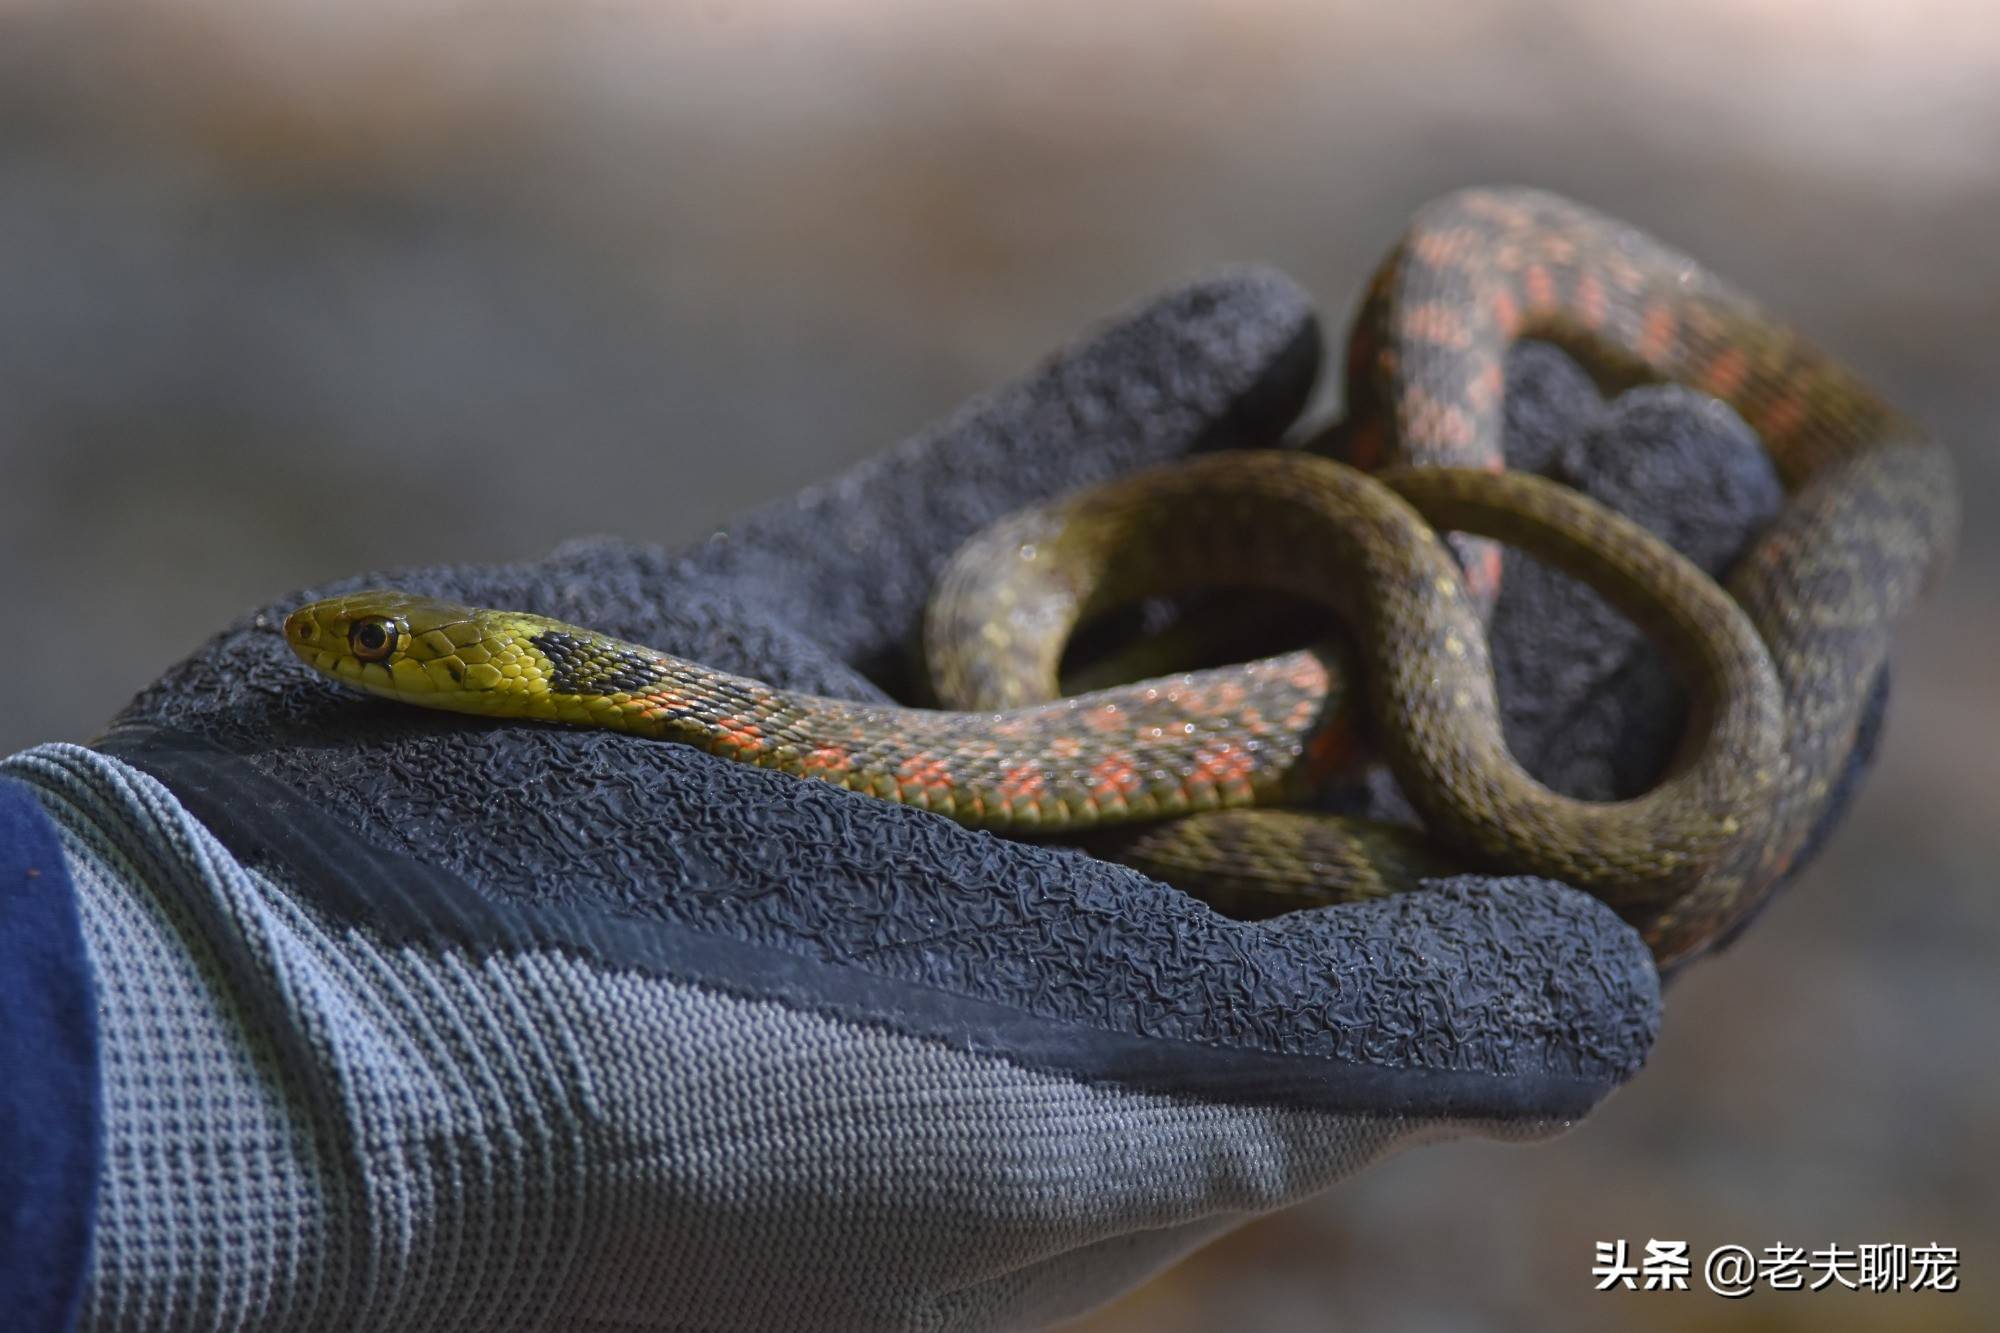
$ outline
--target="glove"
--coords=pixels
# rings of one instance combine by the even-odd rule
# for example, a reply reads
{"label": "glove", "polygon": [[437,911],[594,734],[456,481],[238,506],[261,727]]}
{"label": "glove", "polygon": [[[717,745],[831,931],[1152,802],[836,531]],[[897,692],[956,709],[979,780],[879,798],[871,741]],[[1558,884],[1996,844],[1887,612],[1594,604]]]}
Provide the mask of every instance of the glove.
{"label": "glove", "polygon": [[[1238,923],[1124,868],[665,744],[551,725],[499,725],[362,698],[316,677],[289,653],[276,627],[302,599],[377,584],[552,615],[780,685],[857,698],[912,697],[907,653],[932,576],[962,539],[1017,507],[1183,453],[1275,440],[1306,404],[1322,352],[1308,301],[1280,275],[1244,270],[1167,295],[910,442],[680,552],[593,538],[530,564],[377,574],[286,598],[235,623],[139,697],[92,748],[47,745],[7,760],[60,828],[97,985],[104,1150],[83,1316],[87,1327],[438,1328],[1018,1328],[1078,1314],[1253,1215],[1290,1204],[1406,1144],[1469,1133],[1516,1139],[1557,1133],[1640,1068],[1658,1025],[1659,982],[1638,935],[1598,901],[1547,880],[1460,877],[1386,900]],[[1674,389],[1635,391],[1609,406],[1560,353],[1526,346],[1510,362],[1509,456],[1599,494],[1719,571],[1780,500],[1756,439],[1724,408]],[[1581,796],[1614,797],[1652,782],[1674,749],[1677,697],[1631,630],[1584,589],[1515,560],[1495,620],[1495,655],[1516,752],[1551,785]],[[385,495],[353,502],[391,537],[396,503]],[[1393,814],[1398,796],[1378,787],[1367,812]]]}

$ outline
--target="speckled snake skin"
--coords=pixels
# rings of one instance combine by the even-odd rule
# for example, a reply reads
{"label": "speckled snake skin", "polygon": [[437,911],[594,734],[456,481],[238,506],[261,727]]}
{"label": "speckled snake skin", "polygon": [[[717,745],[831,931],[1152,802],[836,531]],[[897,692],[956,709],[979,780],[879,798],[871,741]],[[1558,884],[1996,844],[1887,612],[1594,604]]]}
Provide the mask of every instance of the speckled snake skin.
{"label": "speckled snake skin", "polygon": [[[1425,875],[1465,865],[1548,875],[1599,894],[1639,927],[1663,964],[1696,954],[1756,903],[1800,849],[1839,774],[1896,621],[1945,561],[1956,528],[1956,497],[1948,456],[1846,371],[1688,260],[1630,228],[1543,192],[1463,191],[1424,208],[1372,283],[1349,344],[1345,463],[1293,450],[1212,454],[1009,518],[967,545],[941,577],[925,634],[938,696],[959,711],[896,708],[793,694],[551,620],[373,590],[306,606],[286,620],[286,639],[307,663],[355,687],[435,708],[614,727],[1016,832],[1055,833],[1146,823],[1119,855],[1228,909],[1258,912],[1411,886]],[[1506,349],[1524,336],[1560,342],[1610,385],[1679,381],[1728,401],[1764,439],[1790,497],[1723,589],[1635,524],[1552,482],[1502,471],[1499,449]],[[1663,646],[1695,699],[1688,741],[1664,780],[1629,802],[1581,802],[1543,788],[1506,752],[1481,614],[1500,578],[1497,540],[1527,551],[1596,587]],[[1265,584],[1330,604],[1348,632],[1345,644],[1054,699],[1061,649],[1078,621],[1140,594]],[[1289,809],[1366,751],[1382,756],[1423,816],[1429,836]]]}

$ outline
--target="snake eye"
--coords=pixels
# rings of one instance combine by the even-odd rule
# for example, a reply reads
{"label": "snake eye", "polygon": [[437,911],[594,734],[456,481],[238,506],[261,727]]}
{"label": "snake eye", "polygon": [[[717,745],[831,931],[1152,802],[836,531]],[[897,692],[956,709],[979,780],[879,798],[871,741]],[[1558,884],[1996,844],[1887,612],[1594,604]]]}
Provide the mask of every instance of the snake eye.
{"label": "snake eye", "polygon": [[378,662],[388,657],[396,647],[397,633],[392,622],[378,617],[357,622],[349,632],[349,646],[355,657],[366,662]]}

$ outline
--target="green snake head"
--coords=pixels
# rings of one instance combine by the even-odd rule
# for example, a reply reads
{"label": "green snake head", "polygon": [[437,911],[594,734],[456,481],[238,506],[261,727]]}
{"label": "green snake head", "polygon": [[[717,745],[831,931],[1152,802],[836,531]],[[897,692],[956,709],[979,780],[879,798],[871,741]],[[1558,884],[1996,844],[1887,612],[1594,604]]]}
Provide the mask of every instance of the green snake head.
{"label": "green snake head", "polygon": [[538,618],[485,611],[393,590],[369,590],[307,604],[286,617],[283,634],[294,652],[317,671],[354,688],[409,703],[481,714],[518,711],[520,704],[509,699],[532,692],[528,662],[537,656],[529,640],[540,627]]}

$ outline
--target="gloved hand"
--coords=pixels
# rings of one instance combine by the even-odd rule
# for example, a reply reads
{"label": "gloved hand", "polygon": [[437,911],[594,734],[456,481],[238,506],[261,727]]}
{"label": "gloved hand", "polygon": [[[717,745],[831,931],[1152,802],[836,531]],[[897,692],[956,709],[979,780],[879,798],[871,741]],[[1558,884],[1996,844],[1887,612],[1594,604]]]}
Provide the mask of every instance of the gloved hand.
{"label": "gloved hand", "polygon": [[[904,656],[933,574],[963,538],[1018,506],[1190,450],[1273,440],[1304,406],[1323,350],[1307,301],[1281,276],[1251,270],[1174,292],[911,442],[680,552],[592,539],[530,564],[375,575],[288,598],[236,623],[137,699],[94,748],[46,746],[8,760],[62,826],[98,987],[105,1143],[85,1322],[154,1327],[245,1321],[267,1328],[1008,1328],[1038,1325],[1095,1305],[1223,1230],[1304,1197],[1404,1144],[1468,1132],[1516,1139],[1556,1133],[1638,1069],[1656,1032],[1659,984],[1640,938],[1597,901],[1550,881],[1465,877],[1393,899],[1240,924],[1119,867],[669,745],[556,726],[493,724],[366,699],[313,676],[276,630],[300,600],[375,583],[552,615],[781,685],[868,699],[911,693]],[[1677,390],[1637,391],[1610,408],[1559,353],[1526,347],[1510,363],[1510,457],[1600,493],[1718,570],[1779,501],[1756,441],[1728,411]],[[1675,696],[1632,633],[1589,593],[1516,560],[1494,624],[1516,753],[1558,788],[1603,798],[1650,783],[1678,733]]]}

